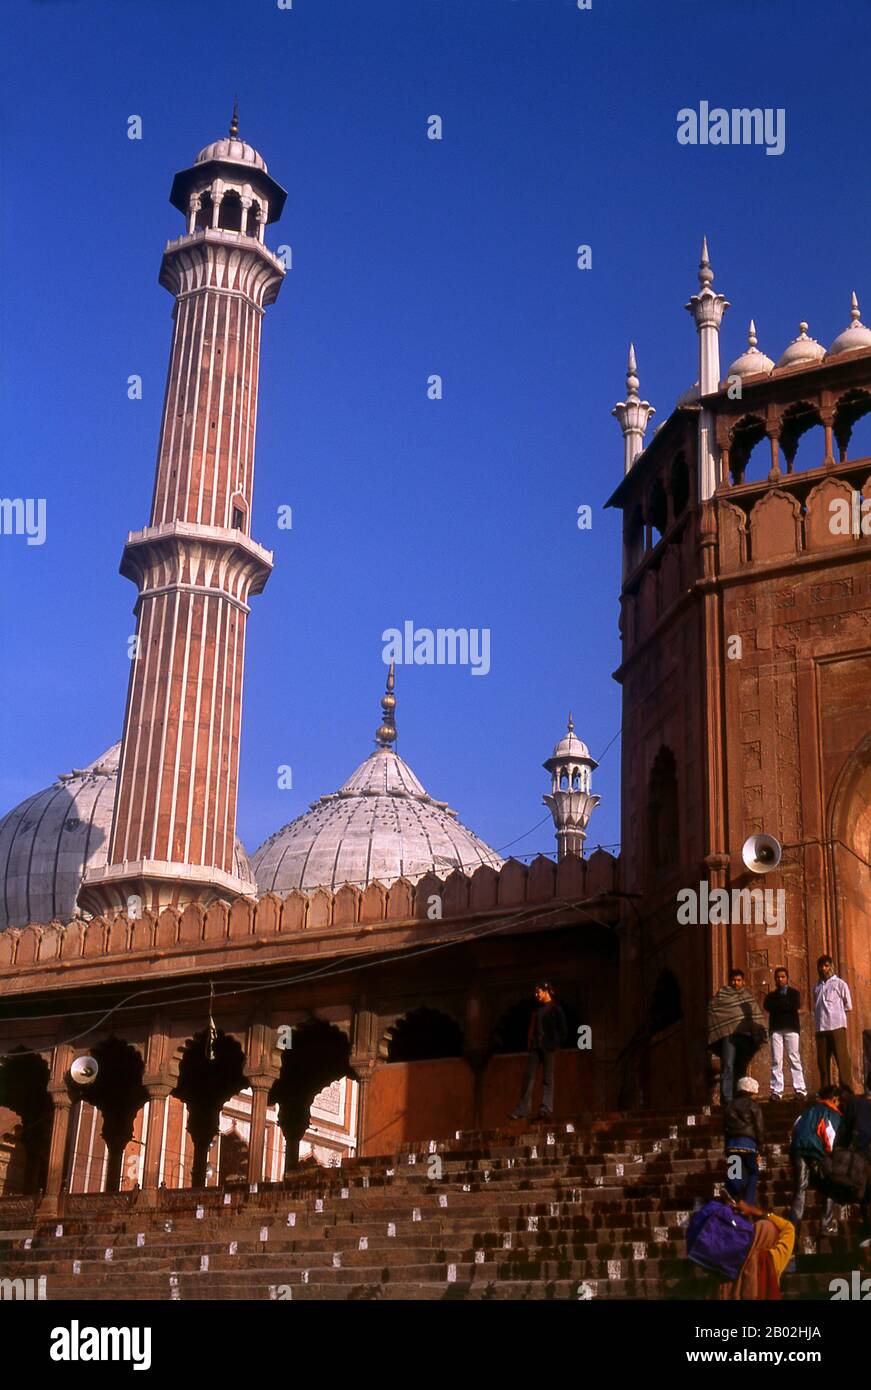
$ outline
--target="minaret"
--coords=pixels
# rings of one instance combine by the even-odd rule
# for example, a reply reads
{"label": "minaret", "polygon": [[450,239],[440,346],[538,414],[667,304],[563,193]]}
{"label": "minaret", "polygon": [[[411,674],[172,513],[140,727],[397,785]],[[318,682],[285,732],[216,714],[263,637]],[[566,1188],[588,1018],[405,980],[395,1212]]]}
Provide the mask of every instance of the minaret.
{"label": "minaret", "polygon": [[600,802],[599,796],[591,793],[591,772],[597,765],[586,745],[575,736],[573,720],[570,712],[566,734],[555,747],[552,756],[542,765],[552,775],[552,791],[542,799],[550,810],[555,824],[559,860],[570,854],[582,855],[588,821],[593,810]]}
{"label": "minaret", "polygon": [[271,570],[271,554],[250,537],[261,319],[265,308],[275,300],[286,272],[264,243],[265,226],[279,217],[286,197],[255,148],[239,139],[236,109],[228,136],[202,149],[193,166],[176,174],[169,199],[186,218],[186,233],[166,244],[159,279],[175,298],[173,331],[150,524],[128,535],[120,570],[138,586],[137,626],[107,867],[87,875],[78,900],[86,910],[98,912],[121,907],[158,909],[168,903],[232,899],[247,890],[235,868],[235,829],[245,634],[249,597],[262,591]]}
{"label": "minaret", "polygon": [[700,289],[685,306],[695,320],[699,338],[699,391],[702,402],[699,418],[698,433],[699,501],[707,501],[713,496],[718,480],[718,451],[715,438],[712,413],[704,406],[704,398],[719,389],[720,368],[719,359],[719,331],[723,315],[729,304],[723,295],[715,293],[712,288],[714,278],[710,263],[706,238],[704,236],[698,275]]}
{"label": "minaret", "polygon": [[627,392],[625,401],[616,404],[611,413],[617,418],[624,438],[624,475],[628,473],[636,458],[642,452],[644,436],[650,417],[657,412],[647,401],[642,401],[638,394],[639,382],[634,345],[630,343],[626,381]]}

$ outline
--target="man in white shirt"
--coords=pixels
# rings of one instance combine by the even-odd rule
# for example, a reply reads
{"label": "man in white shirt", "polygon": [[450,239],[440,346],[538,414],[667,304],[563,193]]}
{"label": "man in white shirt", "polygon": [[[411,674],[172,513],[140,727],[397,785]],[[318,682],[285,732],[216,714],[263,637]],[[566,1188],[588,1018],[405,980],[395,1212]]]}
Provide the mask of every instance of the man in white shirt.
{"label": "man in white shirt", "polygon": [[852,1071],[847,1042],[847,1013],[853,1008],[848,985],[835,972],[832,957],[824,955],[818,959],[817,966],[819,979],[814,988],[813,995],[818,1062],[821,1088],[830,1085],[830,1061],[833,1056],[837,1063],[840,1084],[852,1090]]}

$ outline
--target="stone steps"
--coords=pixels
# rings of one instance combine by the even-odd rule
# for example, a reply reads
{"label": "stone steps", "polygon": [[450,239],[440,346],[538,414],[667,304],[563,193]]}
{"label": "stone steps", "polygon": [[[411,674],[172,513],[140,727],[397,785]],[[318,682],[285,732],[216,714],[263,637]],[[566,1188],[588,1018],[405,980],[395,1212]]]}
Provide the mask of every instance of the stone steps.
{"label": "stone steps", "polygon": [[[725,1175],[718,1116],[666,1111],[656,1115],[580,1118],[570,1127],[559,1125],[461,1135],[452,1140],[403,1147],[398,1155],[350,1160],[340,1169],[299,1171],[285,1183],[161,1195],[156,1210],[116,1196],[74,1197],[56,1223],[28,1220],[27,1203],[0,1204],[0,1276],[46,1277],[49,1299],[104,1300],[280,1298],[286,1285],[293,1300],[456,1299],[696,1298],[705,1292],[685,1259],[684,1230],[693,1209],[716,1193]],[[818,1237],[812,1198],[797,1273],[785,1276],[782,1290],[787,1298],[828,1298],[828,1281],[851,1268],[850,1242],[843,1226],[834,1237]],[[784,1211],[792,1195],[787,1149],[793,1108],[766,1106],[770,1144],[761,1189],[762,1198]],[[441,1178],[431,1177],[427,1164],[435,1149],[441,1163]],[[21,1232],[33,1229],[28,1250]]]}

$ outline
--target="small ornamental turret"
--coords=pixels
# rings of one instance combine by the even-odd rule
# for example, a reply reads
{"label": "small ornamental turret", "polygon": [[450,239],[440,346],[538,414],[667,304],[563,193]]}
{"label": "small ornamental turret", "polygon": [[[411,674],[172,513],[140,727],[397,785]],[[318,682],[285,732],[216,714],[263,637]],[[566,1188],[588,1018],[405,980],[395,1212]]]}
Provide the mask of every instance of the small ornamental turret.
{"label": "small ornamental turret", "polygon": [[575,736],[573,720],[570,712],[566,735],[556,744],[551,757],[542,765],[552,775],[552,791],[543,798],[554,819],[559,859],[564,859],[568,854],[582,855],[588,821],[600,798],[591,793],[591,772],[597,765],[585,744]]}
{"label": "small ornamental turret", "polygon": [[641,400],[638,393],[639,383],[634,345],[630,343],[626,381],[627,392],[625,401],[617,403],[611,413],[617,419],[624,437],[624,474],[628,473],[637,456],[642,452],[644,445],[644,435],[651,416],[656,413],[655,408],[646,401]]}
{"label": "small ornamental turret", "polygon": [[[684,307],[692,316],[697,327],[699,346],[699,394],[702,400],[719,389],[720,370],[719,347],[719,332],[724,312],[730,307],[725,297],[712,289],[714,277],[710,262],[706,236],[703,240],[698,274],[699,290]],[[699,414],[698,435],[698,499],[704,502],[713,496],[717,484],[719,456],[710,409],[703,403]]]}

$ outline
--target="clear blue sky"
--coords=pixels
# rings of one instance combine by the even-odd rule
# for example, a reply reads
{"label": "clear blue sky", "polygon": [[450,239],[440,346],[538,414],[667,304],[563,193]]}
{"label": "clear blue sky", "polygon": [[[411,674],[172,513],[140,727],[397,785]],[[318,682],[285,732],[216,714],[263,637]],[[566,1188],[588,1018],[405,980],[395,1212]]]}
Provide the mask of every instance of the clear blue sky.
{"label": "clear blue sky", "polygon": [[[716,6],[685,0],[596,0],[588,13],[568,0],[296,0],[287,12],[270,0],[154,0],[138,3],[5,3],[6,54],[1,131],[3,496],[46,497],[49,535],[42,548],[0,535],[2,654],[0,812],[121,736],[134,588],[116,572],[126,532],[148,521],[173,303],[156,279],[163,242],[183,229],[167,198],[173,173],[225,130],[236,91],[242,130],[289,192],[284,218],[267,240],[292,244],[295,265],[264,326],[253,535],[275,551],[275,573],[250,618],[238,828],[249,849],[342,781],[371,748],[383,685],[381,630],[396,625],[491,628],[492,672],[483,678],[457,667],[400,667],[397,680],[399,747],[427,787],[497,849],[539,821],[548,778],[541,768],[573,707],[578,731],[597,756],[620,727],[618,666],[619,515],[601,508],[622,473],[621,436],[609,410],[623,396],[627,340],[636,341],[643,390],[662,418],[696,375],[696,330],[682,306],[695,288],[699,241],[708,232],[717,285],[733,303],[722,332],[724,364],[741,350],[753,314],[762,348],[777,358],[803,316],[825,344],[846,326],[854,287],[870,321],[868,3],[742,0]],[[679,147],[676,111],[699,104],[786,108],[787,152],[771,158],[760,148]],[[603,801],[590,826],[590,843],[619,840],[619,740],[593,782]],[[549,822],[519,841],[518,852],[554,848]],[[436,112],[445,122],[442,142],[426,139],[426,118]],[[428,374],[444,376],[444,400],[426,400]],[[577,244],[593,245],[593,270],[575,268]],[[293,766],[294,790],[277,790],[276,768]],[[142,374],[144,400],[127,400],[129,374]],[[293,506],[293,531],[276,529],[277,507]],[[593,530],[577,530],[577,507],[594,506]],[[144,139],[127,139],[129,115],[142,116]]]}

